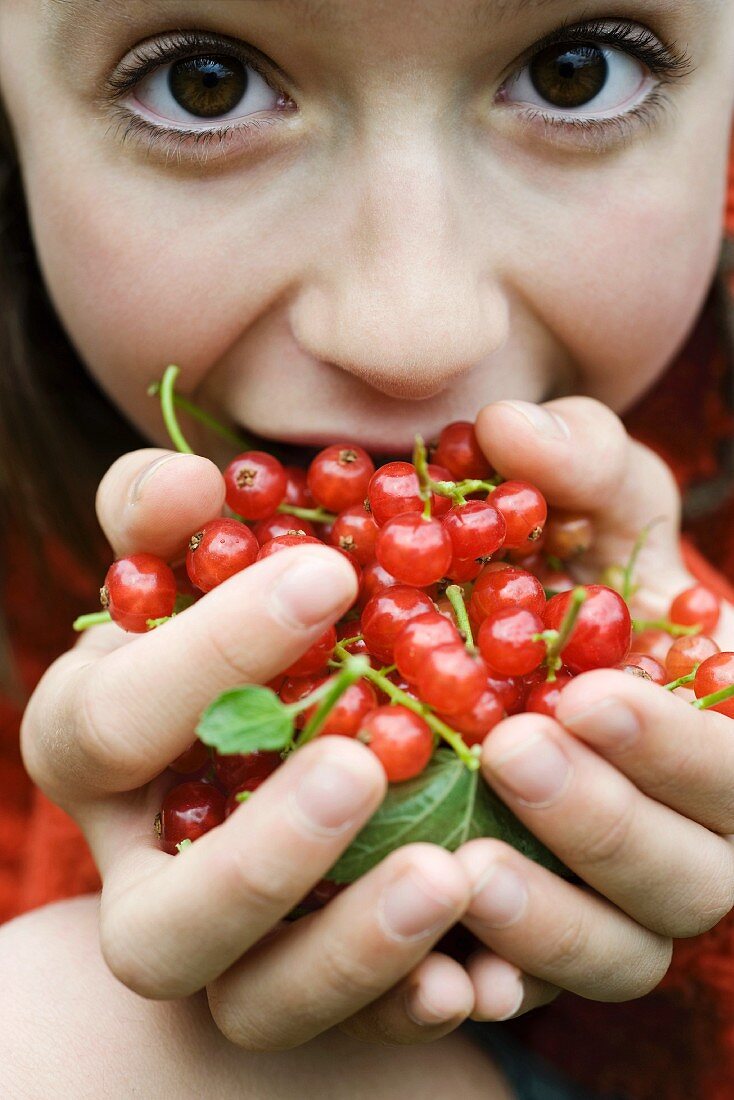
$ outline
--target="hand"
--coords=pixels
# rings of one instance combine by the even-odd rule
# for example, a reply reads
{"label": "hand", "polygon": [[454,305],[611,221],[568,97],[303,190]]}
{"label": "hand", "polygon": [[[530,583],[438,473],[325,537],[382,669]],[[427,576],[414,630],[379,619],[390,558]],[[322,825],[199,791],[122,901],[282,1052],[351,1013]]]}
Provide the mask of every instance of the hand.
{"label": "hand", "polygon": [[[476,876],[480,863],[494,862],[484,886],[472,900],[464,922],[485,946],[467,965],[475,986],[475,1018],[492,1019],[518,1014],[552,999],[561,988],[604,1002],[641,996],[659,984],[669,964],[672,938],[694,936],[714,926],[734,905],[734,725],[726,716],[698,710],[652,684],[612,669],[580,675],[564,688],[556,719],[526,713],[502,721],[483,744],[483,775],[518,817],[588,885],[586,889],[561,880],[499,841],[475,839],[457,853],[467,870]],[[598,531],[593,553],[584,559],[592,581],[606,565],[625,562],[640,530],[654,518],[666,517],[653,527],[637,564],[633,605],[640,617],[665,618],[672,597],[694,582],[683,566],[678,546],[680,503],[672,475],[659,458],[627,436],[620,422],[607,408],[586,398],[568,398],[540,407],[504,401],[481,411],[476,434],[489,459],[506,477],[532,480],[555,506],[590,514]],[[722,649],[734,649],[734,614],[725,605],[716,637]]]}
{"label": "hand", "polygon": [[[199,714],[218,693],[241,682],[266,682],[294,661],[355,599],[354,571],[341,555],[328,548],[310,546],[281,552],[233,577],[176,618],[145,635],[126,635],[114,624],[93,628],[47,672],[26,710],[21,744],[28,772],[49,797],[67,810],[84,830],[102,875],[101,940],[106,961],[118,979],[147,998],[180,998],[205,988],[215,1022],[227,1037],[253,1050],[296,1046],[344,1020],[363,1037],[408,1042],[433,1038],[452,1029],[474,1007],[471,982],[458,963],[428,951],[465,908],[473,885],[457,858],[438,848],[420,844],[403,849],[344,892],[324,910],[289,926],[280,921],[328,870],[382,801],[386,778],[375,756],[357,740],[321,737],[297,753],[221,825],[174,859],[159,850],[151,825],[165,793],[177,780],[165,767],[191,744]],[[144,450],[121,458],[103,479],[98,495],[99,520],[117,556],[144,550],[172,559],[181,554],[191,533],[221,512],[224,494],[221,474],[207,459]]]}

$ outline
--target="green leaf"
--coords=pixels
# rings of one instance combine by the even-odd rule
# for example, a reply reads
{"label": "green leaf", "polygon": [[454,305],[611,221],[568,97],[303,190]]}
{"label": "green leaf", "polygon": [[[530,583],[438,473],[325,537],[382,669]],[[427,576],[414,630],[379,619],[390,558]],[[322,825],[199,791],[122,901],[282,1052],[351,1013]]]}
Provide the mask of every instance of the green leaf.
{"label": "green leaf", "polygon": [[294,730],[293,718],[286,707],[271,689],[258,685],[247,685],[222,693],[203,713],[195,732],[202,741],[222,754],[252,753],[258,751],[280,751],[291,744]]}
{"label": "green leaf", "polygon": [[381,806],[326,876],[330,880],[342,883],[352,882],[378,864],[392,851],[410,843],[425,842],[436,844],[453,851],[469,840],[478,837],[495,837],[506,841],[528,857],[560,875],[570,874],[563,864],[530,833],[486,783],[478,771],[471,772],[450,750],[439,749],[423,774],[412,780],[390,786]]}

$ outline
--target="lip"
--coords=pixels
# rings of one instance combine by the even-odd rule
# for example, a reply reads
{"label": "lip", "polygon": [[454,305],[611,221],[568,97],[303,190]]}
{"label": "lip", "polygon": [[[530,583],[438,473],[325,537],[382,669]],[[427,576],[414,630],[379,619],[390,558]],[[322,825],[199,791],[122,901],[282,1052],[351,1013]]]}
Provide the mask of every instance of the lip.
{"label": "lip", "polygon": [[392,460],[410,460],[413,449],[413,437],[407,444],[405,439],[397,440],[371,439],[359,433],[346,432],[339,434],[307,432],[282,433],[276,438],[259,435],[240,425],[240,430],[250,439],[256,449],[261,449],[272,453],[287,465],[307,466],[318,452],[329,446],[336,444],[356,444],[368,452],[378,466]]}

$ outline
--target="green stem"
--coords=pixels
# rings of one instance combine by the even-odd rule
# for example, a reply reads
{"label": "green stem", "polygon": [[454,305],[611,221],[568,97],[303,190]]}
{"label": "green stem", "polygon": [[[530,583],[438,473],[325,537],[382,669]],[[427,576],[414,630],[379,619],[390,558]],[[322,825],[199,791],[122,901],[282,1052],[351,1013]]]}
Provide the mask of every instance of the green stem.
{"label": "green stem", "polygon": [[[251,450],[253,445],[250,440],[229,428],[187,398],[174,392],[173,397],[174,405],[183,411],[240,450]],[[147,391],[149,396],[160,396],[161,390],[161,382],[151,384]]]}
{"label": "green stem", "polygon": [[561,654],[569,640],[577,621],[580,610],[587,598],[587,592],[581,585],[572,590],[570,604],[558,631],[554,632],[550,631],[543,632],[539,637],[546,641],[547,649],[545,662],[548,668],[548,681],[553,682],[556,678],[556,673],[562,666]]}
{"label": "green stem", "polygon": [[366,676],[366,672],[370,668],[369,661],[363,657],[348,656],[337,675],[331,678],[323,685],[326,689],[323,693],[321,701],[314,714],[309,720],[295,742],[295,748],[299,748],[314,738],[322,728],[336,703],[352,684]]}
{"label": "green stem", "polygon": [[163,419],[172,442],[177,451],[181,453],[194,454],[193,450],[188,443],[183,434],[177,420],[175,409],[174,393],[175,383],[180,372],[180,368],[175,365],[169,365],[166,369],[160,384],[159,394]]}
{"label": "green stem", "polygon": [[413,463],[416,469],[419,483],[419,494],[424,503],[423,518],[430,519],[432,515],[432,482],[428,469],[428,461],[427,450],[423,438],[416,434],[414,443],[413,456]]}
{"label": "green stem", "polygon": [[102,611],[78,616],[73,623],[73,630],[76,632],[82,632],[94,626],[112,621],[109,611]]}
{"label": "green stem", "polygon": [[626,565],[623,572],[623,581],[621,594],[625,602],[629,602],[634,592],[633,579],[633,575],[637,560],[642,549],[646,543],[652,528],[657,524],[661,522],[662,517],[658,517],[647,524],[640,532],[635,542]]}
{"label": "green stem", "polygon": [[333,514],[321,508],[315,508],[311,509],[298,507],[285,502],[278,506],[277,512],[281,514],[287,514],[292,515],[296,518],[316,523],[333,523],[337,517]]}
{"label": "green stem", "polygon": [[697,709],[708,709],[733,697],[734,697],[734,684],[731,685],[716,692],[700,698],[691,703]]}
{"label": "green stem", "polygon": [[[403,706],[420,716],[433,731],[450,746],[469,770],[474,771],[479,769],[480,765],[479,757],[465,743],[459,734],[435,716],[429,708],[399,688],[380,672],[368,666],[363,677],[373,683],[393,702]],[[350,656],[339,642],[334,650],[335,655],[343,660]]]}
{"label": "green stem", "polygon": [[697,664],[692,672],[673,681],[664,685],[666,690],[672,691],[682,686],[685,686],[691,683],[695,680],[696,674],[699,666]]}
{"label": "green stem", "polygon": [[637,633],[646,630],[660,630],[669,634],[674,637],[693,636],[700,634],[702,630],[702,625],[698,624],[691,626],[685,626],[671,622],[667,620],[648,620],[632,619],[633,630]]}
{"label": "green stem", "polygon": [[174,615],[151,619],[146,620],[146,625],[149,630],[155,629],[160,626],[169,621],[175,616],[175,612]]}
{"label": "green stem", "polygon": [[449,600],[453,609],[458,627],[465,640],[467,650],[473,654],[476,650],[471,625],[469,619],[465,602],[463,589],[459,585],[454,584],[447,586],[445,594]]}

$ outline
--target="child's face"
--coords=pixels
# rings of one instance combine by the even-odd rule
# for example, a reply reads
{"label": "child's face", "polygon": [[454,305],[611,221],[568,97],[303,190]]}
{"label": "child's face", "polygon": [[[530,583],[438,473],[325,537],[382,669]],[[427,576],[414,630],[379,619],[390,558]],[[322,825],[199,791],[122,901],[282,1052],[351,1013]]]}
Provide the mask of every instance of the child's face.
{"label": "child's face", "polygon": [[313,444],[351,436],[380,452],[405,450],[417,429],[430,438],[448,420],[471,417],[488,401],[511,397],[538,401],[560,391],[586,392],[621,410],[649,385],[682,341],[701,304],[717,255],[734,88],[734,2],[724,0],[314,0],[0,0],[0,89],[17,137],[38,254],[56,309],[84,361],[121,408],[151,437],[161,439],[158,412],[144,390],[172,360],[183,366],[182,388],[232,420],[265,436]]}

